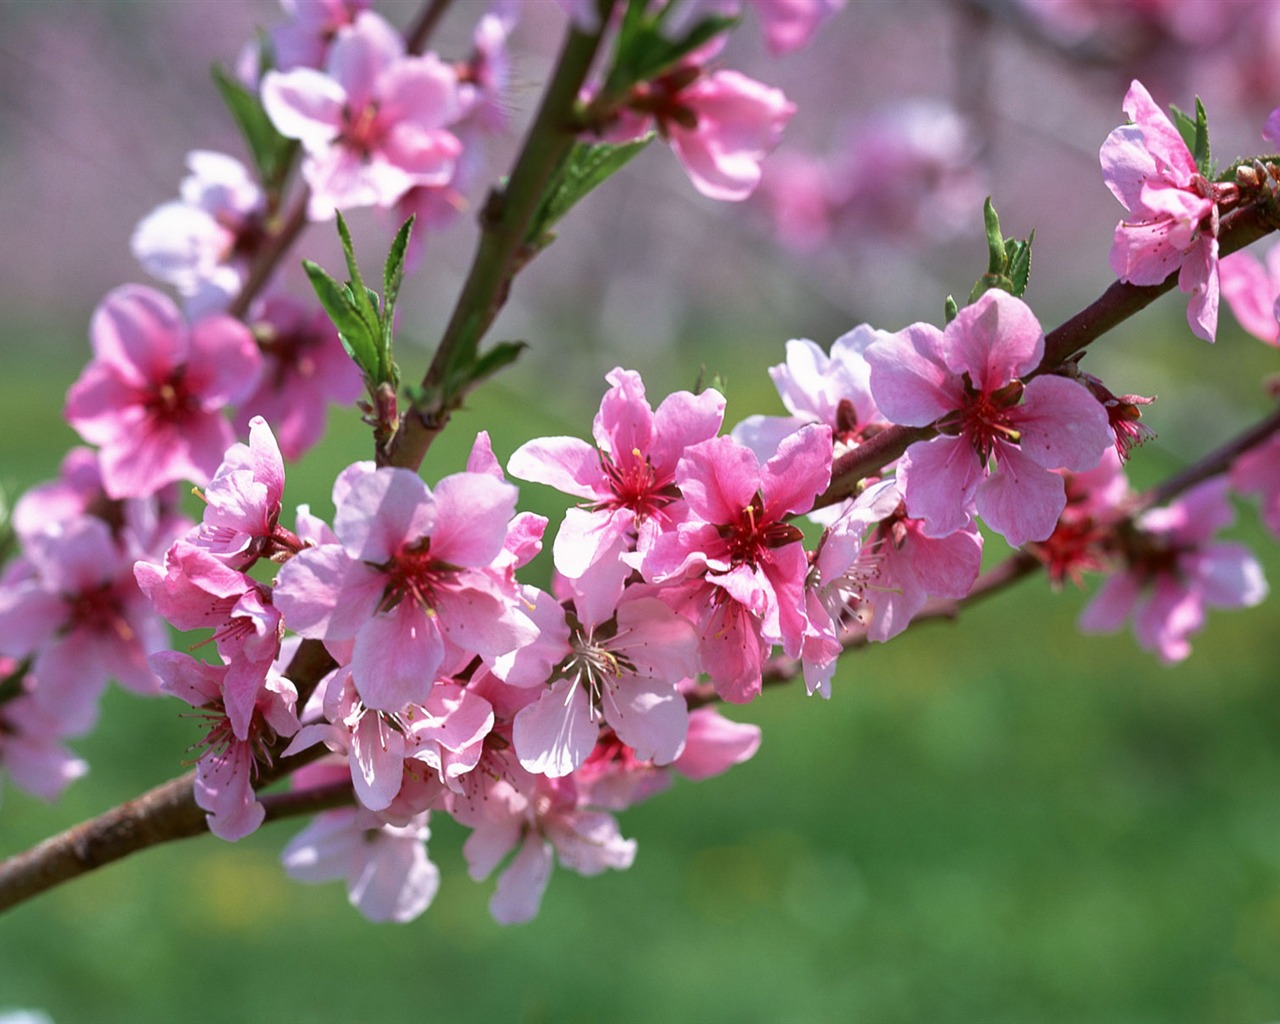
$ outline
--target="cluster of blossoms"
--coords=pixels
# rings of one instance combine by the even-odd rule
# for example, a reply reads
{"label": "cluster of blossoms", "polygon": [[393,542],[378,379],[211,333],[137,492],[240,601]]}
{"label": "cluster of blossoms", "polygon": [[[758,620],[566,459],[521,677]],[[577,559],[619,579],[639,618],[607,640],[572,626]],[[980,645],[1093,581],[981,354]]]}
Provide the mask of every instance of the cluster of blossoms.
{"label": "cluster of blossoms", "polygon": [[[500,873],[490,910],[503,923],[534,916],[555,862],[586,875],[629,866],[636,852],[613,816],[683,777],[703,780],[753,756],[760,730],[725,719],[709,704],[751,702],[769,681],[802,672],[809,693],[830,697],[837,660],[851,643],[895,638],[933,602],[962,600],[978,580],[986,528],[1043,560],[1054,580],[1112,572],[1081,621],[1086,631],[1114,628],[1132,614],[1139,641],[1169,661],[1186,656],[1205,609],[1260,602],[1267,588],[1250,553],[1214,537],[1231,519],[1226,487],[1261,492],[1276,529],[1280,450],[1273,437],[1170,506],[1136,513],[1120,465],[1138,435],[1139,396],[1118,397],[1073,365],[1046,365],[1046,337],[1030,306],[1006,290],[987,290],[940,327],[919,322],[892,333],[861,324],[830,347],[793,339],[772,375],[789,416],[751,416],[724,434],[725,398],[715,389],[670,394],[654,407],[637,372],[615,368],[587,439],[546,436],[519,446],[502,465],[482,432],[464,470],[428,484],[412,469],[357,461],[335,477],[331,523],[301,507],[285,526],[285,466],[319,438],[327,401],[354,401],[361,382],[322,313],[276,288],[245,302],[253,256],[278,212],[278,198],[228,156],[193,153],[181,200],[151,214],[133,237],[139,259],[187,303],[137,284],[113,290],[93,316],[93,359],[68,394],[65,418],[96,451],[76,450],[57,482],[32,490],[14,511],[21,551],[0,580],[0,761],[18,782],[51,795],[84,770],[61,742],[88,727],[109,674],[139,692],[168,692],[198,709],[208,726],[194,792],[214,834],[233,841],[258,829],[268,813],[258,790],[282,759],[302,758],[294,787],[350,787],[352,805],[323,813],[285,849],[286,870],[301,880],[345,879],[352,901],[373,920],[409,920],[429,906],[440,880],[425,851],[431,813],[449,815],[471,831],[463,849],[473,878]],[[351,207],[457,210],[476,136],[504,126],[508,12],[483,17],[468,61],[409,53],[400,35],[362,3],[298,3],[267,69],[249,60],[246,72],[274,129],[301,146],[306,216],[319,222]],[[792,107],[778,91],[710,65],[717,38],[601,107],[604,86],[585,89],[586,124],[614,138],[633,138],[657,126],[704,195],[735,201],[749,195]],[[1213,329],[1218,211],[1227,191],[1205,180],[1176,133],[1136,83],[1127,105],[1137,124],[1113,133],[1102,153],[1108,183],[1135,217],[1116,232],[1124,277],[1145,284],[1178,269],[1199,292],[1192,328]],[[555,577],[545,590],[518,577],[543,547],[548,520],[523,511],[508,476],[557,488],[575,500],[550,542]],[[836,4],[757,3],[773,50],[795,49]],[[881,435],[908,429],[920,438],[849,483],[833,472]],[[208,632],[204,660],[170,648],[161,623]],[[173,491],[180,480],[200,487],[201,522],[182,520]],[[596,4],[566,4],[579,26],[593,31]]]}

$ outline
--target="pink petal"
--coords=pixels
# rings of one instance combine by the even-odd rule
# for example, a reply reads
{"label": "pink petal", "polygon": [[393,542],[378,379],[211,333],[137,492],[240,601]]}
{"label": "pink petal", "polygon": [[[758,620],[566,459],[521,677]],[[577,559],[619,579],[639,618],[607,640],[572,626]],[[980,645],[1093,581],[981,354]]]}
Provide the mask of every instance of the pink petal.
{"label": "pink petal", "polygon": [[119,379],[135,387],[142,387],[168,377],[174,369],[186,361],[188,353],[188,331],[186,322],[176,305],[165,294],[144,286],[127,285],[111,291],[94,312],[90,332],[96,359],[110,367]]}
{"label": "pink petal", "polygon": [[945,537],[963,528],[970,522],[974,495],[980,482],[985,478],[985,470],[972,448],[963,437],[938,436],[928,441],[911,445],[899,463],[897,474],[909,514],[925,521],[925,533],[932,537]]}
{"label": "pink petal", "polygon": [[688,733],[684,750],[673,764],[674,768],[687,778],[698,781],[721,774],[733,765],[744,762],[753,756],[760,744],[762,730],[755,725],[732,722],[710,708],[700,708],[690,713]]}
{"label": "pink petal", "polygon": [[357,632],[351,665],[354,683],[364,705],[374,709],[397,713],[410,703],[420,703],[427,699],[434,677],[444,658],[444,647],[437,618],[426,615],[422,609],[407,598],[390,610],[372,615]]}
{"label": "pink petal", "polygon": [[671,681],[625,677],[614,687],[605,686],[602,701],[604,716],[622,741],[633,749],[637,759],[663,765],[671,763],[683,749],[688,728],[689,713],[686,700]]}
{"label": "pink petal", "polygon": [[531,920],[537,913],[553,868],[552,847],[535,831],[531,830],[526,836],[518,852],[501,876],[489,905],[492,916],[499,924],[515,924]]}
{"label": "pink petal", "polygon": [[460,473],[442,478],[435,487],[436,522],[431,532],[431,553],[434,558],[456,566],[483,567],[493,561],[503,550],[509,522],[515,513],[517,490],[513,485],[484,474]]}
{"label": "pink petal", "polygon": [[555,778],[566,776],[581,765],[594,748],[600,729],[593,719],[590,701],[583,686],[570,679],[561,679],[539,697],[537,701],[522,708],[516,715],[513,726],[513,740],[521,765],[529,772]]}
{"label": "pink petal", "polygon": [[352,779],[356,795],[362,805],[374,811],[383,810],[391,804],[402,785],[405,753],[404,735],[375,713],[364,713],[351,736],[350,762],[352,769]]}
{"label": "pink petal", "polygon": [[1022,405],[1013,411],[1012,419],[1021,436],[1020,447],[1026,456],[1045,468],[1064,468],[1077,473],[1092,470],[1101,460],[1103,452],[1111,446],[1112,438],[1105,409],[1082,384],[1060,376],[1044,375],[1034,379],[1027,384]]}
{"label": "pink petal", "polygon": [[1015,446],[1001,444],[997,452],[997,469],[977,488],[976,499],[977,512],[989,527],[1004,536],[1010,545],[1018,547],[1029,541],[1045,540],[1052,534],[1066,502],[1063,477],[1045,469]]}
{"label": "pink petal", "polygon": [[269,71],[263,78],[261,92],[263,107],[276,129],[285,137],[299,140],[308,152],[323,152],[340,134],[343,127],[343,110],[349,98],[342,86],[329,76],[311,68],[296,68],[286,72]]}
{"label": "pink petal", "polygon": [[870,388],[878,408],[893,423],[908,426],[925,426],[962,405],[964,395],[962,382],[946,367],[944,334],[928,323],[916,323],[894,334],[885,335],[866,348],[866,358],[870,366]]}
{"label": "pink petal", "polygon": [[527,442],[519,447],[508,460],[507,472],[516,478],[546,485],[568,494],[587,499],[604,499],[612,495],[602,470],[599,453],[585,441],[571,437],[546,437]]}
{"label": "pink petal", "polygon": [[1044,336],[1040,325],[1029,306],[1019,299],[1000,289],[990,289],[974,303],[963,308],[945,329],[943,353],[947,368],[957,375],[968,374],[974,386],[983,392],[1000,388],[1014,378],[1026,375],[1039,364],[1044,352]]}

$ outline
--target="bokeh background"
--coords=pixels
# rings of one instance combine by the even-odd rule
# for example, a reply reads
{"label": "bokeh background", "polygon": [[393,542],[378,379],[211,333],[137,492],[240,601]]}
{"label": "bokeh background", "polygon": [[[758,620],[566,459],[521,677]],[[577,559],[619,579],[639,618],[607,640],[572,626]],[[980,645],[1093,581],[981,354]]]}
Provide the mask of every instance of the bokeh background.
{"label": "bokeh background", "polygon": [[[1275,604],[1211,617],[1188,662],[1165,668],[1123,635],[1083,639],[1073,625],[1086,596],[1033,579],[945,625],[930,624],[845,659],[828,703],[783,687],[730,714],[765,730],[756,759],[713,781],[676,787],[621,817],[640,850],[633,869],[590,879],[558,871],[534,923],[502,929],[486,913],[490,887],[467,879],[458,828],[439,820],[430,848],[444,879],[434,907],[409,926],[372,926],[348,906],[341,884],[310,888],[286,880],[276,858],[295,825],[278,823],[233,846],[207,837],[149,851],[0,916],[0,1010],[22,1006],[64,1021],[563,1021],[1274,1020],[1280,1012],[1280,707]],[[920,318],[938,322],[946,293],[962,297],[985,267],[980,199],[992,194],[1009,234],[1037,231],[1030,301],[1048,328],[1092,300],[1112,279],[1105,260],[1119,208],[1102,183],[1096,155],[1136,74],[1162,103],[1207,103],[1219,162],[1259,150],[1261,121],[1280,100],[1280,21],[1273,3],[851,3],[800,56],[769,61],[748,18],[724,60],[784,89],[800,106],[755,202],[730,208],[699,197],[659,145],[574,211],[558,242],[524,274],[492,337],[530,340],[528,358],[475,396],[423,468],[429,480],[460,467],[475,430],[489,429],[500,459],[533,435],[586,432],[611,366],[639,369],[655,400],[707,372],[725,380],[731,422],[754,411],[782,411],[766,374],[791,336],[828,342],[862,320],[893,329]],[[175,192],[189,148],[240,149],[206,74],[212,60],[231,63],[252,31],[281,17],[271,2],[2,1],[0,22],[0,475],[10,495],[52,475],[73,435],[59,418],[64,393],[87,357],[86,322],[105,290],[143,276],[127,252],[132,225]],[[1117,390],[1160,395],[1148,418],[1161,435],[1132,461],[1135,483],[1150,484],[1200,455],[1268,408],[1258,379],[1277,370],[1277,353],[1239,332],[1227,313],[1215,348],[1193,339],[1174,295],[1099,344],[1085,363]],[[110,691],[97,733],[73,744],[92,770],[51,807],[6,786],[0,805],[0,854],[8,855],[174,775],[200,731],[177,703]],[[412,380],[445,318],[475,235],[467,218],[427,242],[424,264],[406,288],[401,365]],[[811,156],[868,184],[819,238],[780,234],[775,209],[788,198],[788,166]],[[290,471],[285,501],[327,512],[334,470],[369,453],[366,430],[344,409],[321,447]],[[524,121],[564,17],[554,2],[522,3],[512,114]],[[932,105],[915,157],[878,179],[898,144],[880,126],[904,123],[903,101]],[[461,57],[478,4],[460,3],[443,28],[440,51]],[[1254,544],[1274,583],[1280,559],[1245,505],[1233,535]],[[389,224],[371,213],[354,218],[360,251],[376,256]],[[312,229],[303,246],[324,264],[338,265],[329,229]],[[554,515],[556,495],[525,486],[521,505]],[[396,3],[378,7],[403,25],[415,7]]]}

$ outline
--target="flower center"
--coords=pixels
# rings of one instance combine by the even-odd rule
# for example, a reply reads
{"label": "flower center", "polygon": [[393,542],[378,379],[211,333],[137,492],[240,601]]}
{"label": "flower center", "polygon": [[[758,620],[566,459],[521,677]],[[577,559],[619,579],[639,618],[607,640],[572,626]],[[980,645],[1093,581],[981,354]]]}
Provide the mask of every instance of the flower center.
{"label": "flower center", "polygon": [[984,467],[1000,443],[1019,445],[1021,437],[1020,431],[1015,427],[1011,410],[1020,403],[1025,385],[1019,380],[1014,380],[992,392],[975,390],[967,372],[964,376],[965,392],[964,403],[961,408],[946,416],[937,425],[941,433],[953,436],[962,435],[967,439]]}
{"label": "flower center", "polygon": [[677,496],[674,487],[669,483],[660,482],[656,471],[648,458],[637,449],[632,449],[630,457],[618,465],[606,453],[600,452],[600,463],[614,497],[596,505],[596,509],[627,508],[634,512],[637,519],[644,519],[655,515]]}
{"label": "flower center", "polygon": [[344,113],[345,128],[340,137],[339,141],[359,153],[362,158],[367,161],[373,151],[378,147],[384,133],[383,127],[378,120],[378,103],[370,102],[357,112],[348,109]]}
{"label": "flower center", "polygon": [[150,416],[165,422],[175,423],[183,421],[198,409],[198,403],[189,390],[184,379],[186,369],[180,366],[164,381],[151,386],[144,398],[143,405]]}
{"label": "flower center", "polygon": [[731,566],[748,565],[755,568],[765,551],[779,548],[803,539],[803,532],[791,524],[779,521],[765,522],[761,496],[757,493],[750,504],[743,509],[734,523],[718,526],[718,533],[727,543]]}
{"label": "flower center", "polygon": [[435,559],[430,553],[430,537],[423,537],[412,545],[406,546],[388,562],[375,566],[387,576],[387,582],[377,612],[388,612],[406,598],[412,601],[426,614],[434,616],[438,589],[458,572],[458,568]]}

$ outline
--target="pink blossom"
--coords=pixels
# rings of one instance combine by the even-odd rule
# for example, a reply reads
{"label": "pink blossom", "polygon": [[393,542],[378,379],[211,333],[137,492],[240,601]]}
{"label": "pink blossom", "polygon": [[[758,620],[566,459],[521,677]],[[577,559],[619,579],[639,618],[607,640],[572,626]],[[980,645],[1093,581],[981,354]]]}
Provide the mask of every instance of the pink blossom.
{"label": "pink blossom", "polygon": [[88,771],[88,765],[68,751],[61,741],[77,730],[75,723],[68,721],[57,707],[40,706],[33,697],[38,685],[33,675],[12,658],[0,658],[0,684],[20,686],[18,694],[0,703],[0,770],[20,789],[46,801],[56,800],[68,785]]}
{"label": "pink blossom", "polygon": [[567,653],[558,671],[559,679],[514,717],[513,741],[522,766],[530,772],[559,778],[577,769],[591,753],[599,736],[601,719],[635,752],[636,758],[662,765],[674,761],[683,747],[688,726],[688,708],[676,684],[697,673],[698,638],[692,625],[655,597],[626,595],[616,609],[595,607],[578,592],[575,621]]}
{"label": "pink blossom", "polygon": [[1086,470],[1095,466],[1112,439],[1104,409],[1082,385],[1062,377],[1044,374],[1025,383],[1020,379],[1034,371],[1043,357],[1044,335],[1032,311],[1020,299],[993,289],[962,310],[943,331],[921,322],[871,344],[866,354],[872,368],[871,390],[883,414],[895,423],[912,426],[936,425],[941,436],[911,445],[897,466],[909,516],[923,520],[928,535],[943,538],[968,525],[976,501],[977,513],[1014,546],[1049,536],[1066,502],[1062,480],[1052,469]]}
{"label": "pink blossom", "polygon": [[818,344],[806,339],[790,339],[786,345],[786,362],[770,367],[769,373],[790,415],[785,417],[754,415],[741,422],[732,431],[732,437],[752,448],[761,459],[768,459],[783,438],[808,423],[823,423],[831,428],[837,451],[855,446],[863,439],[865,430],[885,425],[869,388],[870,366],[865,357],[866,348],[884,333],[862,324],[833,342],[829,356]]}
{"label": "pink blossom", "polygon": [[1221,293],[1239,323],[1248,333],[1273,346],[1280,346],[1280,245],[1272,245],[1262,262],[1251,251],[1243,250],[1232,254],[1220,260],[1219,271]]}
{"label": "pink blossom", "polygon": [[761,181],[761,161],[780,143],[783,130],[796,108],[779,89],[764,85],[732,69],[709,72],[694,64],[686,64],[657,79],[636,85],[615,136],[640,137],[652,122],[671,145],[697,190],[709,198],[728,201],[744,201]]}
{"label": "pink blossom", "polygon": [[[859,548],[856,558],[840,576],[825,583],[844,603],[849,620],[864,623],[870,642],[885,642],[904,631],[930,598],[959,599],[967,595],[980,571],[983,546],[982,534],[972,524],[942,538],[929,535],[922,520],[908,517],[897,481],[888,481],[867,491],[864,505],[855,510],[855,523],[868,518],[876,524]],[[834,559],[836,569],[844,559]]]}
{"label": "pink blossom", "polygon": [[1266,120],[1262,133],[1262,137],[1276,146],[1280,146],[1280,106],[1270,112]]}
{"label": "pink blossom", "polygon": [[188,325],[169,297],[149,288],[131,285],[113,290],[94,313],[90,332],[94,357],[69,392],[64,416],[87,442],[100,446],[103,486],[110,498],[144,497],[175,481],[189,479],[201,485],[207,482],[235,437],[220,410],[250,394],[260,373],[260,358],[253,337],[241,323],[223,315],[207,316]]}
{"label": "pink blossom", "polygon": [[11,520],[14,530],[24,544],[47,530],[52,523],[65,523],[84,515],[95,517],[107,523],[116,542],[133,557],[157,557],[179,536],[190,528],[191,522],[179,514],[177,490],[172,487],[144,498],[112,499],[104,491],[98,451],[80,446],[71,449],[63,459],[57,478],[31,487],[15,502]]}
{"label": "pink blossom", "polygon": [[462,792],[458,778],[475,769],[483,756],[485,740],[493,730],[495,723],[495,711],[493,705],[479,693],[453,682],[439,681],[432,689],[426,702],[413,710],[408,722],[408,756],[425,764],[436,773],[441,783]]}
{"label": "pink blossom", "polygon": [[0,655],[32,659],[32,670],[41,683],[35,700],[86,728],[95,717],[97,700],[110,676],[143,695],[157,693],[159,683],[147,664],[148,655],[166,646],[166,632],[132,578],[134,553],[119,545],[105,521],[85,514],[66,521],[49,523],[44,531],[27,539],[24,559],[12,564],[0,585]]}
{"label": "pink blossom", "polygon": [[133,566],[137,583],[160,615],[181,630],[212,628],[218,651],[229,667],[222,685],[227,713],[237,739],[247,738],[256,699],[280,650],[282,627],[280,612],[273,606],[269,589],[187,540],[179,540],[166,552],[163,566],[140,560]]}
{"label": "pink blossom", "polygon": [[486,474],[465,472],[443,478],[433,491],[409,470],[351,466],[334,486],[335,532],[341,543],[306,549],[285,563],[279,574],[274,598],[290,628],[302,635],[328,641],[355,640],[351,665],[356,688],[366,706],[391,712],[425,700],[437,673],[461,668],[475,654],[490,661],[535,639],[535,627],[519,609],[514,585],[504,571],[492,567],[502,556],[516,497],[515,488]]}
{"label": "pink blossom", "polygon": [[762,663],[770,645],[780,642],[789,656],[798,656],[808,627],[804,595],[808,564],[800,530],[787,521],[790,516],[807,512],[829,481],[831,468],[831,430],[824,425],[808,425],[782,441],[776,454],[763,465],[751,450],[728,437],[714,438],[689,448],[677,467],[676,482],[689,508],[688,518],[657,538],[640,567],[647,580],[663,585],[662,598],[698,625],[703,665],[723,699],[741,703],[753,699],[760,691]]}
{"label": "pink blossom", "polygon": [[1191,295],[1187,316],[1193,333],[1212,342],[1216,332],[1219,299],[1217,194],[1214,185],[1205,179],[1180,134],[1140,82],[1134,80],[1126,96],[1123,109],[1133,123],[1113,129],[1100,151],[1104,182],[1131,215],[1117,226],[1111,254],[1111,267],[1123,281],[1138,285],[1157,285],[1177,269],[1180,290]]}
{"label": "pink blossom", "polygon": [[[320,813],[308,827],[288,842],[280,857],[286,872],[294,880],[311,883],[345,880],[351,905],[370,921],[405,923],[417,917],[429,907],[439,887],[439,869],[428,858],[425,844],[430,834],[425,811],[403,826],[387,825],[365,808],[346,808]],[[310,774],[300,773],[300,782],[317,776],[314,769]]]}
{"label": "pink blossom", "polygon": [[358,368],[346,353],[330,320],[320,307],[274,292],[256,306],[249,322],[261,349],[263,368],[257,388],[245,397],[234,421],[238,431],[245,432],[253,415],[261,415],[271,424],[284,457],[295,461],[319,441],[324,432],[328,402],[353,405],[364,389]]}
{"label": "pink blossom", "polygon": [[823,22],[845,6],[845,0],[748,0],[748,4],[760,19],[767,47],[773,56],[782,56],[803,48],[813,39]]}
{"label": "pink blossom", "polygon": [[[300,729],[282,755],[290,757],[322,741],[334,753],[346,756],[356,799],[369,810],[381,812],[391,804],[399,792],[404,778],[406,747],[402,717],[407,709],[401,709],[399,713],[385,713],[368,708],[361,702],[352,682],[350,665],[343,664],[325,686],[322,705],[326,722],[309,722]],[[342,661],[347,659],[350,651],[344,651]]]}
{"label": "pink blossom", "polygon": [[511,59],[507,49],[508,37],[515,26],[515,8],[504,12],[491,10],[480,18],[473,33],[473,51],[471,57],[460,69],[459,97],[465,120],[484,133],[501,134],[510,128]]}
{"label": "pink blossom", "polygon": [[839,656],[843,652],[842,637],[846,626],[857,618],[853,608],[861,601],[873,572],[867,568],[868,559],[863,557],[863,541],[871,525],[892,515],[901,502],[894,480],[886,480],[872,485],[851,501],[843,503],[836,518],[828,524],[811,559],[805,593],[808,624],[801,653],[803,673],[808,693],[830,698],[830,686]]}
{"label": "pink blossom", "polygon": [[191,173],[181,182],[181,200],[168,202],[152,211],[138,224],[129,242],[134,255],[149,274],[173,286],[187,301],[188,315],[220,311],[239,291],[258,246],[264,237],[266,198],[248,170],[236,159],[210,150],[189,152],[186,160]]}
{"label": "pink blossom", "polygon": [[1265,441],[1247,450],[1236,459],[1230,470],[1230,479],[1232,486],[1243,493],[1256,494],[1262,499],[1262,521],[1274,536],[1280,537],[1280,435],[1273,435]]}
{"label": "pink blossom", "polygon": [[666,397],[655,412],[649,405],[639,374],[616,367],[605,377],[612,386],[602,400],[592,428],[598,449],[575,437],[540,438],[523,444],[510,458],[507,469],[514,477],[548,485],[592,503],[587,507],[568,510],[552,549],[558,571],[571,578],[579,578],[595,563],[606,559],[614,565],[620,552],[637,550],[643,555],[658,532],[670,523],[677,463],[686,449],[715,436],[722,422],[725,398],[712,388],[695,395],[684,391]]}
{"label": "pink blossom", "polygon": [[237,736],[225,707],[226,666],[212,665],[175,651],[162,651],[153,656],[152,666],[164,681],[163,689],[203,712],[210,729],[200,745],[206,748],[196,765],[195,794],[197,805],[206,810],[210,831],[224,840],[235,841],[255,831],[265,818],[265,810],[254,794],[253,783],[258,764],[265,759],[268,746],[279,736],[290,736],[299,728],[295,710],[297,694],[293,684],[273,670],[268,672],[254,700],[251,720],[244,736]]}
{"label": "pink blossom", "polygon": [[474,830],[462,848],[472,879],[485,880],[513,849],[516,853],[502,872],[489,909],[499,924],[515,924],[535,917],[551,875],[554,855],[566,867],[588,877],[608,869],[624,870],[633,864],[636,842],[622,838],[613,815],[580,807],[572,780],[540,778],[535,795],[527,799],[502,782],[495,786],[488,814],[474,823]]}
{"label": "pink blossom", "polygon": [[1156,653],[1167,663],[1183,660],[1190,654],[1189,636],[1203,627],[1206,607],[1235,608],[1257,605],[1269,591],[1258,562],[1244,545],[1212,540],[1215,535],[1233,522],[1234,514],[1228,498],[1226,477],[1216,477],[1199,485],[1168,506],[1151,510],[1138,517],[1122,551],[1125,566],[1108,577],[1080,616],[1079,627],[1085,634],[1117,631],[1129,617],[1140,647]]}
{"label": "pink blossom", "polygon": [[268,71],[262,82],[262,102],[268,115],[281,135],[299,140],[306,154],[301,173],[311,189],[308,211],[311,220],[330,220],[338,208],[392,205],[414,185],[438,185],[449,181],[462,145],[446,128],[461,115],[455,73],[434,55],[407,56],[399,33],[378,15],[362,11],[350,26],[340,29],[328,55],[325,72],[301,67],[282,72]]}
{"label": "pink blossom", "polygon": [[324,66],[331,45],[339,30],[351,24],[359,14],[370,6],[370,0],[280,0],[288,20],[270,30],[271,49],[275,67],[282,71],[297,67],[320,68]]}
{"label": "pink blossom", "polygon": [[[223,461],[204,493],[205,507],[202,524],[196,532],[193,541],[236,569],[246,569],[262,556],[268,558],[280,548],[278,539],[284,482],[284,467],[280,452],[270,429],[260,416],[250,422],[250,441],[248,445],[237,443],[229,448]],[[284,550],[298,550],[300,543],[294,537]]]}
{"label": "pink blossom", "polygon": [[941,101],[917,99],[880,107],[846,126],[834,151],[820,158],[790,150],[778,154],[761,188],[782,241],[797,249],[812,249],[835,233],[842,243],[866,244],[867,238],[881,238],[900,243],[920,239],[945,240],[973,227],[986,188],[980,137],[972,123]]}
{"label": "pink blossom", "polygon": [[1051,583],[1057,588],[1066,578],[1082,586],[1084,572],[1103,572],[1109,565],[1112,536],[1117,523],[1124,517],[1131,494],[1120,453],[1114,447],[1105,452],[1098,466],[1088,472],[1064,474],[1067,504],[1052,535],[1044,541],[1031,545],[1031,550],[1044,564]]}

